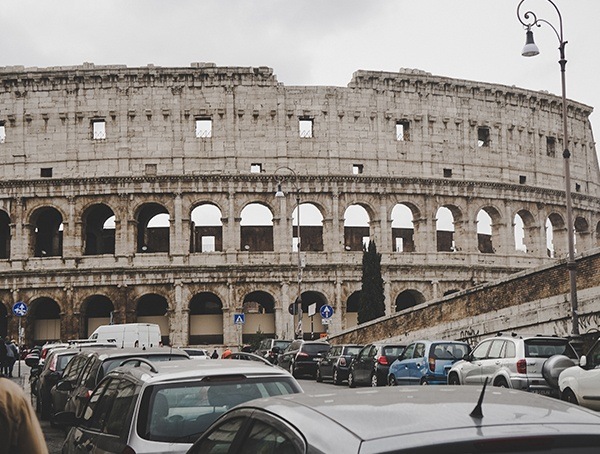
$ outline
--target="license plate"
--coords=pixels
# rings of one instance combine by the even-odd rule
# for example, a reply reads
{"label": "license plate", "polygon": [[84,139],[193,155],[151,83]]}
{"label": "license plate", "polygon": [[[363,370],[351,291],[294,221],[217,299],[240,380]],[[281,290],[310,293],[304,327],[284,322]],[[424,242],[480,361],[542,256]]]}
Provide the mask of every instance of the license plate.
{"label": "license plate", "polygon": [[535,389],[531,391],[533,393],[542,395],[546,396],[550,396],[553,394],[551,390],[539,389]]}
{"label": "license plate", "polygon": [[319,361],[321,359],[319,358],[314,358],[311,360],[315,361]]}

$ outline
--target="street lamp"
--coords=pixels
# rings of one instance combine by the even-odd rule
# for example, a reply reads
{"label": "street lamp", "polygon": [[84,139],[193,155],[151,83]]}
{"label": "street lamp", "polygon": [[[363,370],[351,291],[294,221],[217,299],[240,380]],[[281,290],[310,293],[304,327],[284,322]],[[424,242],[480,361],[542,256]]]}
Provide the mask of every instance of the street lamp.
{"label": "street lamp", "polygon": [[[276,175],[277,185],[276,198],[284,198],[285,194],[282,189],[282,183],[288,179],[284,176],[277,176],[278,171],[286,171],[290,173],[293,178],[290,181],[295,191],[297,218],[297,235],[298,239],[297,244],[297,286],[298,295],[296,299],[292,304],[292,310],[291,311],[294,318],[294,323],[296,323],[295,317],[297,313],[298,319],[295,330],[295,337],[299,339],[303,339],[302,319],[303,315],[302,306],[302,270],[301,247],[301,237],[300,230],[301,226],[300,221],[300,189],[298,185],[298,180],[296,172],[288,166],[281,166],[275,170],[274,174]],[[293,225],[292,227],[292,240],[293,238]]]}
{"label": "street lamp", "polygon": [[561,13],[555,3],[551,0],[546,0],[555,8],[559,21],[559,26],[558,30],[547,20],[539,18],[531,10],[521,14],[520,9],[525,0],[521,0],[517,8],[517,17],[526,30],[526,43],[522,51],[522,55],[528,57],[539,55],[539,50],[533,39],[532,26],[541,27],[542,23],[548,25],[554,32],[558,39],[560,56],[559,63],[561,70],[562,104],[563,133],[564,147],[563,156],[565,183],[566,209],[568,244],[567,268],[569,273],[570,285],[570,294],[572,314],[572,336],[579,336],[577,291],[576,282],[576,264],[574,256],[574,225],[572,217],[572,203],[570,173],[570,152],[568,148],[566,83],[565,71],[566,71],[565,47],[567,43],[563,38],[563,26]]}

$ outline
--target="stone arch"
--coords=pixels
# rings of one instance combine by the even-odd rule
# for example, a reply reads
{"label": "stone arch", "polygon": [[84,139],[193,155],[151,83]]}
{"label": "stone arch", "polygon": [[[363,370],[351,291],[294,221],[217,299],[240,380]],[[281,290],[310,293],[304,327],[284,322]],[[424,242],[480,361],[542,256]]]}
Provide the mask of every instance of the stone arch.
{"label": "stone arch", "polygon": [[461,214],[459,209],[453,205],[445,205],[438,208],[435,215],[436,223],[436,236],[437,252],[457,252],[457,246],[455,242],[455,226],[460,220]]}
{"label": "stone arch", "polygon": [[41,345],[47,342],[61,340],[61,322],[60,318],[61,310],[60,305],[53,299],[49,297],[39,297],[30,302],[27,317],[26,333],[27,343],[31,345]]}
{"label": "stone arch", "polygon": [[244,206],[240,214],[240,228],[241,250],[249,252],[252,251],[259,252],[274,251],[273,230],[273,212],[269,206],[260,202],[253,202]]}
{"label": "stone arch", "polygon": [[96,294],[85,299],[81,306],[81,311],[83,335],[84,338],[88,338],[98,326],[112,323],[111,322],[111,314],[115,309],[113,302],[105,295]]}
{"label": "stone arch", "polygon": [[347,329],[353,327],[358,326],[358,314],[360,307],[360,289],[351,294],[348,298],[346,302],[345,323],[344,329]]}
{"label": "stone arch", "polygon": [[561,257],[565,254],[567,238],[567,229],[563,217],[559,214],[554,212],[547,217],[545,225],[547,253],[548,257],[553,258]]}
{"label": "stone arch", "polygon": [[170,218],[168,210],[161,204],[154,202],[150,202],[142,205],[138,210],[136,218],[137,224],[137,247],[136,251],[140,253],[170,252]]}
{"label": "stone arch", "polygon": [[10,217],[6,211],[0,209],[0,259],[9,259],[11,251],[11,227],[10,229],[11,222]]}
{"label": "stone arch", "polygon": [[243,301],[242,311],[245,315],[245,322],[242,328],[242,342],[246,344],[252,344],[260,337],[266,336],[269,337],[275,337],[275,298],[270,294],[263,291],[255,291],[246,295]]}
{"label": "stone arch", "polygon": [[[321,321],[320,309],[322,306],[327,304],[327,298],[323,293],[316,291],[309,291],[303,291],[301,296],[302,302],[302,327],[304,339],[318,339],[322,333],[325,333],[325,328]],[[312,304],[316,304],[316,311],[313,317],[309,317],[309,308]]]}
{"label": "stone arch", "polygon": [[590,233],[590,227],[588,222],[585,218],[580,216],[576,216],[574,222],[575,248],[575,252],[583,252],[590,248],[591,248]]}
{"label": "stone arch", "polygon": [[37,209],[31,214],[29,223],[31,228],[31,252],[34,257],[58,257],[62,256],[63,246],[63,217],[59,210],[50,206],[45,206]]}
{"label": "stone arch", "polygon": [[520,209],[515,215],[513,219],[513,230],[515,242],[515,250],[527,253],[534,253],[539,240],[539,229],[535,219],[531,212],[525,209]]}
{"label": "stone arch", "polygon": [[[318,206],[311,202],[302,202],[299,207],[295,207],[292,213],[293,239],[292,250],[297,252],[299,243],[302,251],[308,251],[319,252],[324,250],[323,237],[323,214]],[[300,222],[300,239],[298,238],[298,218]]]}
{"label": "stone arch", "polygon": [[344,215],[344,247],[346,251],[362,251],[367,246],[371,236],[370,227],[371,217],[368,210],[365,205],[357,203],[347,206]]}
{"label": "stone arch", "polygon": [[424,302],[425,298],[423,294],[416,290],[412,289],[408,289],[403,291],[396,297],[395,304],[395,311],[398,312],[405,309],[415,306]]}
{"label": "stone arch", "polygon": [[491,254],[496,252],[496,248],[494,245],[494,241],[498,236],[495,227],[501,223],[501,216],[499,212],[496,208],[489,206],[484,206],[478,211],[476,220],[477,224],[477,234],[478,248],[479,252]]}
{"label": "stone arch", "polygon": [[197,204],[190,213],[191,225],[190,253],[201,252],[214,252],[223,250],[223,234],[222,211],[216,204],[208,202]]}
{"label": "stone arch", "polygon": [[394,252],[415,252],[416,250],[414,238],[415,231],[414,220],[420,218],[419,211],[415,205],[406,202],[395,204],[392,209],[390,217],[391,218],[392,238],[392,246]]}
{"label": "stone arch", "polygon": [[189,345],[216,344],[223,344],[223,304],[219,297],[213,293],[209,292],[201,292],[193,296],[189,304]]}
{"label": "stone arch", "polygon": [[162,341],[164,345],[169,345],[170,341],[169,337],[170,329],[168,314],[169,305],[166,297],[155,293],[151,293],[141,296],[138,300],[136,306],[136,319],[138,323],[151,323],[159,325],[161,332]]}
{"label": "stone arch", "polygon": [[99,203],[90,206],[85,210],[82,216],[82,238],[84,242],[84,255],[91,255],[114,254],[115,250],[115,213],[109,206],[103,203]]}

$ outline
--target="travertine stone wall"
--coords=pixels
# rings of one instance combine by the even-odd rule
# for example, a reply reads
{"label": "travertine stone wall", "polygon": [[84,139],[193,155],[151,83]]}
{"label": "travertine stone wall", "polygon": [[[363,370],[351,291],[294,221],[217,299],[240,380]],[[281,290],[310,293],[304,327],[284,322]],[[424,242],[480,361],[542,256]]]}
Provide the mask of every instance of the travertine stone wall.
{"label": "travertine stone wall", "polygon": [[[344,213],[348,205],[359,204],[368,212],[370,235],[381,253],[388,314],[394,311],[397,296],[408,289],[428,300],[553,261],[546,255],[545,222],[549,216],[565,220],[561,99],[554,95],[512,87],[440,77],[416,70],[402,70],[398,73],[357,71],[347,87],[284,86],[269,68],[218,67],[199,63],[187,68],[97,66],[88,63],[77,67],[36,68],[0,67],[0,121],[4,136],[0,149],[0,209],[9,217],[10,255],[0,262],[0,296],[8,316],[15,300],[33,303],[40,297],[52,298],[61,307],[61,337],[78,337],[82,332],[82,301],[93,295],[104,295],[114,303],[116,321],[135,321],[137,300],[149,292],[166,298],[172,342],[186,344],[189,327],[188,306],[195,293],[212,292],[222,300],[224,343],[235,344],[238,335],[231,321],[247,294],[260,290],[274,297],[276,335],[290,337],[293,325],[286,306],[295,299],[296,257],[291,251],[293,198],[283,202],[275,199],[275,171],[284,165],[295,171],[302,202],[315,204],[323,216],[323,252],[304,252],[303,290],[317,293],[336,311],[329,329],[333,333],[351,325],[345,311],[349,297],[360,288],[362,252],[345,250]],[[578,219],[577,248],[579,253],[598,245],[600,174],[589,119],[591,107],[569,100],[568,117],[574,216]],[[170,215],[169,252],[140,254],[136,249],[137,212],[145,202],[163,205]],[[190,253],[190,212],[201,203],[214,203],[223,213],[223,250],[209,253]],[[115,254],[85,255],[82,216],[87,207],[103,202],[115,212]],[[272,211],[274,251],[246,252],[240,241],[240,212],[249,203],[261,203]],[[57,209],[63,219],[63,248],[60,257],[32,257],[32,214],[42,206]],[[401,202],[412,210],[416,251],[393,253],[391,212]],[[454,212],[456,251],[436,252],[436,211],[443,205]],[[491,213],[494,254],[478,252],[477,215],[482,208]],[[516,213],[526,213],[527,253],[515,250],[513,221]],[[566,249],[559,222],[554,231],[556,258],[564,256]],[[196,137],[196,120],[211,121],[211,137]],[[312,123],[312,137],[300,137],[299,124],[302,119]],[[102,122],[106,137],[93,138],[94,124]],[[407,128],[405,140],[397,140],[396,127],[399,122]],[[477,144],[482,129],[489,135],[484,147]],[[547,144],[555,139],[555,151]]]}

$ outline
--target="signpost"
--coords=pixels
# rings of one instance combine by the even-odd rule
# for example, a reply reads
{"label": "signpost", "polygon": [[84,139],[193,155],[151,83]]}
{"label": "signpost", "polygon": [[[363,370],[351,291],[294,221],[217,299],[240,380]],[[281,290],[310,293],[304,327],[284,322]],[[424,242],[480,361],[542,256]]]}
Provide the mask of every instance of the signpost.
{"label": "signpost", "polygon": [[321,321],[325,328],[327,332],[328,325],[331,323],[331,318],[334,314],[334,310],[332,306],[330,305],[324,305],[320,307],[320,312],[322,319]]}
{"label": "signpost", "polygon": [[243,313],[235,313],[233,317],[234,324],[235,324],[239,332],[239,345],[242,346],[243,342],[243,330],[242,328],[245,323],[245,314]]}
{"label": "signpost", "polygon": [[[18,317],[19,322],[18,331],[18,336],[19,354],[22,349],[23,341],[23,334],[21,325],[21,321],[22,317],[26,316],[28,310],[27,306],[24,302],[20,301],[14,304],[12,308],[13,314]],[[18,363],[18,376],[21,377],[21,361],[17,357]]]}

